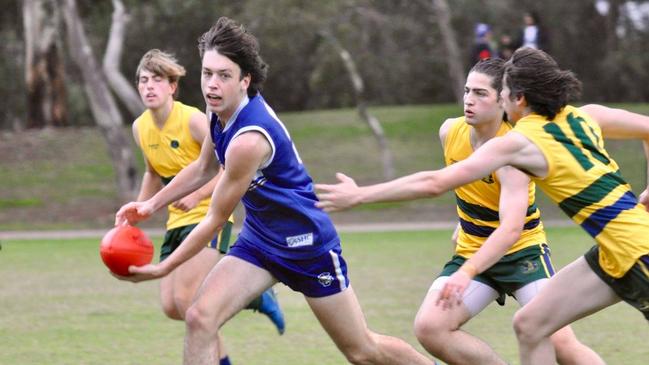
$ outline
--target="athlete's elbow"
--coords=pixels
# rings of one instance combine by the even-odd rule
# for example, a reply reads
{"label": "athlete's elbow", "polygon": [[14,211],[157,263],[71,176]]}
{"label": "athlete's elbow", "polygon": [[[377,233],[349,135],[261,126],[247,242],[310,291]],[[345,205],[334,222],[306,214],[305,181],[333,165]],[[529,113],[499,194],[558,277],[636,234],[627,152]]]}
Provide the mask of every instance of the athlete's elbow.
{"label": "athlete's elbow", "polygon": [[437,197],[445,193],[448,189],[434,172],[430,172],[425,175],[423,187],[424,195],[431,198]]}
{"label": "athlete's elbow", "polygon": [[522,233],[523,227],[522,223],[521,225],[514,225],[507,227],[503,227],[504,229],[504,233],[505,239],[503,240],[514,242],[518,241]]}

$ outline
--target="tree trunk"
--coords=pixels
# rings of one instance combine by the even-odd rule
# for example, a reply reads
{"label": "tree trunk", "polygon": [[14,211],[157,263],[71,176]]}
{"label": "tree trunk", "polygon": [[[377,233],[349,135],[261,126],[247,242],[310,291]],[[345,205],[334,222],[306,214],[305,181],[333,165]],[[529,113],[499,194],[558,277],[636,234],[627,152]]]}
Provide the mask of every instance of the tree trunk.
{"label": "tree trunk", "polygon": [[133,118],[138,117],[145,109],[140,97],[134,88],[132,83],[120,72],[120,62],[123,46],[126,27],[131,17],[126,13],[125,8],[121,0],[112,0],[114,9],[112,16],[112,21],[108,40],[103,60],[103,70],[110,86],[124,106],[127,108]]}
{"label": "tree trunk", "polygon": [[434,11],[443,41],[446,52],[446,62],[449,69],[449,75],[452,82],[453,91],[457,101],[462,104],[463,99],[465,79],[465,74],[460,50],[455,33],[451,25],[449,8],[446,0],[432,0],[432,7]]}
{"label": "tree trunk", "polygon": [[357,109],[361,117],[369,126],[378,143],[382,158],[384,178],[388,180],[393,179],[395,175],[394,160],[383,130],[377,118],[373,116],[368,112],[364,96],[364,85],[363,80],[350,54],[328,30],[323,30],[318,33],[333,46],[339,55],[348,74],[353,87],[357,104]]}
{"label": "tree trunk", "polygon": [[26,128],[36,128],[64,126],[68,124],[67,114],[66,91],[64,80],[64,69],[59,50],[58,42],[59,37],[58,26],[60,16],[56,5],[53,0],[23,0],[23,19],[25,39],[25,77],[27,97],[26,109],[27,111]]}
{"label": "tree trunk", "polygon": [[89,101],[93,116],[103,135],[106,140],[115,171],[120,199],[125,202],[134,198],[137,191],[137,170],[134,164],[134,158],[130,141],[123,127],[123,122],[115,101],[107,85],[104,74],[98,71],[99,67],[85,34],[84,28],[78,13],[75,0],[63,0],[63,12],[67,30],[69,49],[72,58],[81,70],[81,74],[84,81],[84,88]]}

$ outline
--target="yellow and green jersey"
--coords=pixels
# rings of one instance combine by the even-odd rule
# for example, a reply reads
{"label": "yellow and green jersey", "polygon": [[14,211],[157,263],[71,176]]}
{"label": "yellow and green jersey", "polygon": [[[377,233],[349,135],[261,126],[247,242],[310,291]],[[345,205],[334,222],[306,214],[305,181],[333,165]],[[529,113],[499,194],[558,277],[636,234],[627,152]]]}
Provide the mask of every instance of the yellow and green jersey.
{"label": "yellow and green jersey", "polygon": [[[456,254],[463,257],[468,258],[475,254],[499,225],[499,205],[501,186],[496,174],[492,173],[482,179],[455,189],[455,193],[460,226],[456,249]],[[473,127],[467,124],[463,116],[455,119],[446,136],[444,146],[444,153],[446,166],[467,159],[474,151],[470,141],[470,132]],[[546,242],[546,237],[540,217],[540,212],[535,203],[535,183],[529,183],[528,206],[524,228],[518,241],[508,250],[507,255],[534,245],[539,245]],[[496,136],[500,136],[512,129],[510,124],[503,122]]]}
{"label": "yellow and green jersey", "polygon": [[610,157],[605,149],[600,127],[589,116],[573,106],[567,106],[551,121],[537,114],[528,115],[517,122],[514,131],[521,133],[531,141],[541,150],[548,164],[548,175],[543,178],[532,177],[541,189],[573,220],[595,239],[600,249],[599,264],[606,273],[616,278],[622,277],[640,257],[649,253],[649,215],[643,205],[639,204],[629,185],[621,176],[617,163]]}
{"label": "yellow and green jersey", "polygon": [[[161,129],[155,124],[151,111],[147,110],[136,120],[139,140],[142,150],[152,168],[160,176],[165,186],[183,168],[198,158],[202,145],[192,137],[189,124],[190,118],[194,113],[201,113],[198,109],[175,101],[168,117]],[[168,207],[169,214],[166,226],[168,230],[200,222],[206,214],[211,200],[208,198],[203,200],[192,210],[185,212],[170,205]]]}

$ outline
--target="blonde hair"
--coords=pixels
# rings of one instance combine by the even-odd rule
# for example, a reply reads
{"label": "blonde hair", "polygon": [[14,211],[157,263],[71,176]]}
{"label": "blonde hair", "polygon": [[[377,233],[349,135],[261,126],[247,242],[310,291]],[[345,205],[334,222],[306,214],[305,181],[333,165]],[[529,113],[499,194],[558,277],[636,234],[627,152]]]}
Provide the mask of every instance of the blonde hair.
{"label": "blonde hair", "polygon": [[136,71],[136,84],[139,80],[139,77],[142,70],[146,70],[156,75],[166,77],[170,83],[177,83],[181,76],[185,76],[186,72],[185,68],[179,64],[176,58],[172,54],[156,49],[152,49],[146,52],[140,61]]}

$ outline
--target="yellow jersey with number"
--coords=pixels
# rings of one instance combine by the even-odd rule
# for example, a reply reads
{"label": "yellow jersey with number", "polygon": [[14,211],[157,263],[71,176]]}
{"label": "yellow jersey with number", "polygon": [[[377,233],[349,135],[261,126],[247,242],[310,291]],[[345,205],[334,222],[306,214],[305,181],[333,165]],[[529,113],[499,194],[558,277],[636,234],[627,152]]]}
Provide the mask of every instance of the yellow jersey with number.
{"label": "yellow jersey with number", "polygon": [[[460,226],[456,248],[456,254],[467,259],[476,253],[491,234],[499,225],[499,205],[501,186],[495,172],[482,179],[455,189],[455,193]],[[444,146],[444,154],[446,166],[467,159],[474,151],[470,138],[470,132],[473,127],[466,123],[464,117],[458,117],[452,124],[446,136]],[[528,203],[524,227],[520,237],[506,253],[510,254],[528,247],[546,243],[546,237],[540,217],[540,212],[535,203],[535,185],[531,182],[529,186]],[[497,137],[506,133],[513,127],[504,121],[497,133]]]}
{"label": "yellow jersey with number", "polygon": [[[162,179],[163,184],[167,184],[183,168],[198,158],[202,145],[192,137],[189,124],[190,118],[193,114],[201,112],[196,108],[186,105],[176,100],[169,115],[161,129],[155,123],[151,112],[147,109],[136,121],[139,140],[141,148],[151,167]],[[168,230],[200,222],[206,214],[210,203],[210,198],[205,198],[193,209],[186,212],[168,205],[168,219],[166,225]]]}
{"label": "yellow jersey with number", "polygon": [[548,175],[544,178],[531,177],[543,191],[573,220],[595,239],[600,249],[599,264],[606,273],[616,278],[622,277],[640,257],[649,253],[649,214],[643,205],[639,204],[629,184],[622,178],[617,163],[610,157],[605,149],[600,126],[586,114],[573,106],[566,106],[551,122],[537,114],[528,115],[517,122],[514,131],[521,133],[536,145],[542,152],[548,164]]}

